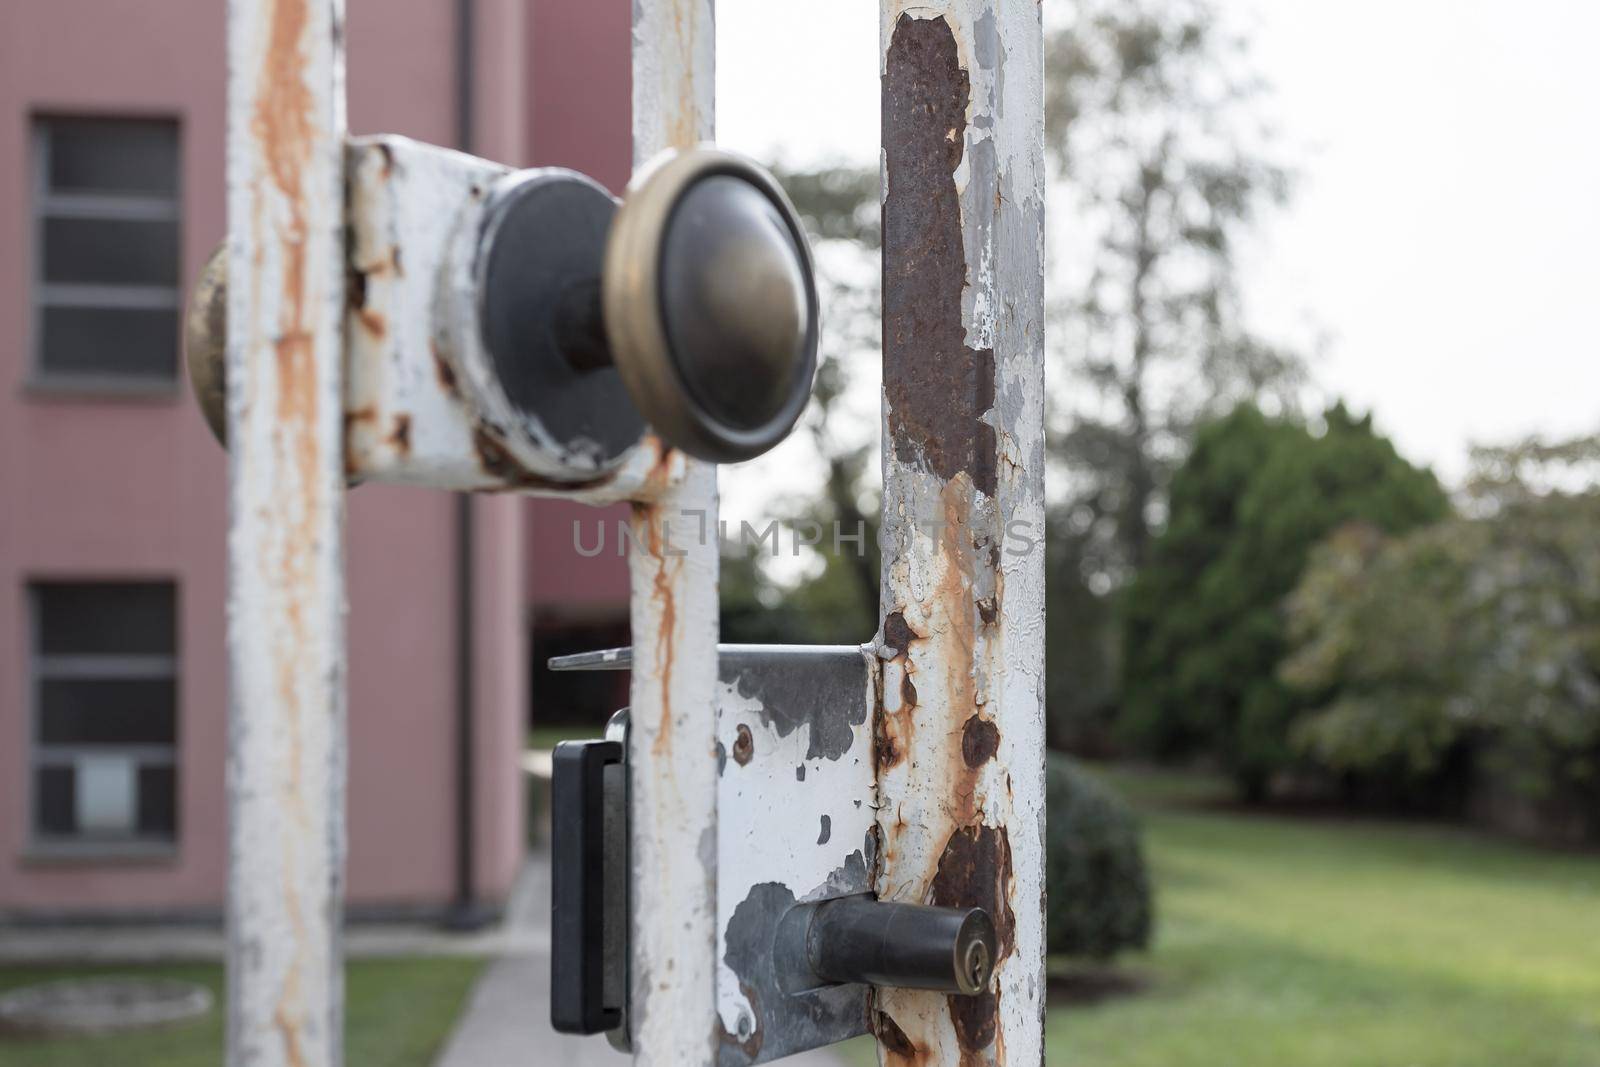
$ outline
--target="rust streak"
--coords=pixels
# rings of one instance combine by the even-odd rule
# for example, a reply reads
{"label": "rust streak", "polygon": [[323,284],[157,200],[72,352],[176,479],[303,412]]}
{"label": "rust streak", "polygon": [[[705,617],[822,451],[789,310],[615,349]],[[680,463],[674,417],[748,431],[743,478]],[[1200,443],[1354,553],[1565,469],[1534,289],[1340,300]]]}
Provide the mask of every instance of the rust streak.
{"label": "rust streak", "polygon": [[[930,890],[930,903],[944,907],[983,907],[994,921],[999,944],[996,968],[1014,949],[1016,916],[1010,902],[1010,889],[1013,875],[1010,842],[1006,829],[980,825],[971,825],[958,828],[945,843]],[[998,1022],[998,994],[993,991],[973,997],[949,996],[949,1010],[963,1053],[975,1053],[995,1042]]]}
{"label": "rust streak", "polygon": [[886,1056],[885,1063],[887,1067],[913,1067],[928,1063],[928,1051],[918,1047],[892,1017],[882,1011],[875,1011],[873,1018],[873,1030]]}
{"label": "rust streak", "polygon": [[[279,549],[280,582],[284,591],[287,631],[275,646],[281,727],[285,734],[287,774],[279,798],[284,810],[286,897],[297,963],[289,969],[272,1015],[291,1065],[305,1065],[306,1006],[295,976],[306,955],[308,934],[295,892],[295,841],[305,838],[309,816],[302,773],[304,719],[312,710],[301,705],[299,683],[306,663],[316,661],[296,590],[317,590],[318,517],[326,512],[329,480],[323,477],[318,427],[321,417],[315,328],[309,317],[320,295],[307,271],[310,217],[318,206],[319,191],[305,184],[315,147],[325,133],[317,127],[316,98],[307,85],[305,40],[310,22],[307,0],[277,0],[270,7],[266,48],[255,91],[251,130],[269,178],[280,194],[286,216],[275,233],[265,233],[259,210],[254,220],[258,250],[274,239],[280,244],[282,311],[272,339],[277,387],[271,446],[284,466],[293,467],[302,499],[298,508],[291,507],[291,524]],[[258,205],[266,200],[265,191],[257,189],[253,198]]]}
{"label": "rust streak", "polygon": [[672,712],[671,685],[677,636],[676,604],[673,586],[674,571],[681,566],[681,559],[675,568],[666,554],[658,505],[635,502],[632,507],[632,517],[636,539],[642,529],[649,554],[655,565],[652,596],[660,614],[656,640],[657,670],[660,688],[661,709],[657,735],[652,746],[652,753],[660,757],[670,751],[672,743]]}
{"label": "rust streak", "polygon": [[408,455],[411,447],[410,437],[411,431],[411,415],[403,413],[398,413],[394,417],[390,440],[396,451],[402,455]]}
{"label": "rust streak", "polygon": [[901,690],[902,710],[914,708],[918,703],[918,693],[911,673],[908,668],[902,677]]}
{"label": "rust streak", "polygon": [[380,339],[387,334],[387,322],[382,314],[372,309],[360,308],[357,312],[357,317],[363,328],[375,338]]}
{"label": "rust streak", "polygon": [[496,488],[554,489],[569,492],[604,485],[612,476],[608,474],[584,481],[560,482],[546,478],[525,469],[512,456],[500,438],[498,429],[488,424],[478,424],[473,430],[473,446],[478,458],[480,467],[486,475],[500,483]]}
{"label": "rust streak", "polygon": [[452,396],[459,396],[459,389],[454,368],[438,347],[437,342],[430,340],[430,349],[434,364],[436,376],[442,388]]}
{"label": "rust streak", "polygon": [[[699,0],[680,0],[671,5],[674,39],[678,55],[673,63],[664,65],[664,70],[684,73],[677,93],[663,93],[662,100],[672,102],[673,112],[668,118],[668,147],[686,149],[693,146],[699,140],[698,107],[695,97],[694,60],[694,44],[697,32]],[[687,22],[684,17],[685,7],[689,10]]]}

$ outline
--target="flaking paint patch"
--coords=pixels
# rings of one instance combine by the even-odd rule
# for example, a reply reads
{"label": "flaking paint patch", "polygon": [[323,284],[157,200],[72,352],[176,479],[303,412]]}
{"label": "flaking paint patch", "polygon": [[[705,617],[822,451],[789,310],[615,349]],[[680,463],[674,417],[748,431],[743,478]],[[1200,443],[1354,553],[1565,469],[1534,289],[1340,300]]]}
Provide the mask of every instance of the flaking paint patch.
{"label": "flaking paint patch", "polygon": [[969,769],[977,769],[994,758],[998,750],[1000,737],[998,728],[993,721],[984,718],[980,715],[974,713],[963,726],[961,747],[964,761]]}
{"label": "flaking paint patch", "polygon": [[785,992],[773,960],[779,924],[794,905],[863,892],[868,885],[866,861],[861,851],[856,851],[820,885],[799,897],[780,881],[754,884],[733,911],[723,933],[723,962],[735,977],[742,1003],[732,1019],[718,1015],[718,1063],[726,1067],[740,1067],[757,1059],[765,1051],[768,1057],[807,1047],[806,1036],[814,1031],[860,1033],[867,1029],[867,1003],[861,986],[837,985]]}
{"label": "flaking paint patch", "polygon": [[739,659],[725,656],[720,675],[724,683],[736,684],[739,695],[756,703],[760,720],[785,738],[802,726],[808,727],[806,759],[839,760],[848,753],[855,739],[855,728],[867,721],[868,709],[860,698],[866,683],[864,660],[860,672],[818,672],[806,657],[766,659],[760,671],[742,669]]}
{"label": "flaking paint patch", "polygon": [[882,628],[884,647],[891,656],[903,655],[910,647],[911,643],[920,637],[910,626],[902,609],[888,613]]}
{"label": "flaking paint patch", "polygon": [[918,19],[903,13],[896,21],[884,65],[883,130],[888,194],[883,202],[884,264],[884,375],[890,442],[896,460],[905,465],[921,464],[943,480],[965,471],[979,490],[992,496],[995,486],[995,429],[980,417],[994,403],[994,350],[968,347],[962,311],[967,273],[960,191],[954,177],[964,158],[971,85],[952,28],[945,18]]}

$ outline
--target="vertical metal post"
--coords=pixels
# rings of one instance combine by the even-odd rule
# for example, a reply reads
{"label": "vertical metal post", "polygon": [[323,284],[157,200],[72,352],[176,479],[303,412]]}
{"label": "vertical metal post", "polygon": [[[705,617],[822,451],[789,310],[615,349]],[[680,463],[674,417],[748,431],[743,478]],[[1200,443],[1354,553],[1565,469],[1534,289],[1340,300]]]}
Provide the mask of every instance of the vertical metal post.
{"label": "vertical metal post", "polygon": [[[714,699],[717,674],[718,606],[717,469],[670,452],[663,457],[661,493],[633,507],[634,550],[631,556],[633,661],[631,691],[631,859],[632,909],[630,1027],[635,1063],[681,1067],[714,1062],[717,1040],[715,997],[716,772]],[[714,32],[712,0],[635,0],[633,7],[633,127],[635,163],[643,164],[668,147],[686,148],[713,136]]]}
{"label": "vertical metal post", "polygon": [[343,145],[345,132],[342,0],[234,0],[229,4],[227,381],[230,458],[229,617],[230,702],[227,1062],[235,1067],[333,1067],[342,1061],[342,980],[340,938],[344,857],[345,683],[341,323],[344,304]]}
{"label": "vertical metal post", "polygon": [[884,462],[882,622],[878,640],[883,672],[877,721],[879,894],[884,899],[988,908],[999,932],[1000,960],[992,992],[971,998],[903,990],[880,990],[875,1025],[883,1062],[929,1064],[1042,1062],[1043,968],[1043,535],[1042,26],[1036,0],[884,0],[881,10],[884,262]]}

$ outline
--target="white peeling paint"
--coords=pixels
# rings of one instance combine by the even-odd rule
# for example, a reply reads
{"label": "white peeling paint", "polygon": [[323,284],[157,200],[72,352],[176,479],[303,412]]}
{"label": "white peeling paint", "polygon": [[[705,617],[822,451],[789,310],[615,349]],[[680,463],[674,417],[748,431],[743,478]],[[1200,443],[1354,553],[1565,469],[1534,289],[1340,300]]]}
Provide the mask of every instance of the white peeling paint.
{"label": "white peeling paint", "polygon": [[333,1067],[342,1062],[343,989],[340,944],[344,858],[345,763],[342,386],[344,145],[343,6],[340,0],[235,0],[229,5],[227,161],[229,234],[227,371],[230,456],[229,600],[229,821],[227,1062],[234,1067]]}
{"label": "white peeling paint", "polygon": [[[727,960],[727,932],[736,910],[757,885],[782,884],[797,902],[868,890],[864,876],[871,857],[867,839],[875,825],[871,717],[876,671],[869,648],[788,649],[799,656],[827,652],[857,665],[859,686],[854,693],[837,695],[853,705],[828,708],[842,720],[853,710],[860,721],[850,728],[848,742],[837,754],[810,755],[814,739],[809,721],[784,732],[758,695],[745,696],[736,682],[728,681],[730,664],[738,664],[738,650],[761,651],[763,646],[724,646],[724,664],[716,704],[718,748],[723,757],[718,786],[717,1006],[723,1028],[729,1035],[748,1035],[760,1026],[760,1005],[754,1005]],[[831,701],[836,689],[821,676],[818,664],[817,689],[774,693],[791,717],[825,689]],[[786,1035],[763,1034],[761,1045],[764,1059]],[[859,881],[844,876],[853,856],[863,876]],[[768,649],[767,655],[782,655],[784,650]],[[840,668],[828,667],[830,680]]]}
{"label": "white peeling paint", "polygon": [[[631,555],[633,656],[630,751],[632,907],[630,1028],[636,1064],[688,1067],[713,1062],[716,1044],[716,774],[714,713],[718,623],[716,467],[672,455],[680,474],[653,506],[635,509],[635,531],[663,551],[636,552]],[[633,147],[636,166],[667,148],[686,148],[713,135],[714,27],[710,0],[635,0],[633,28]],[[667,556],[665,543],[648,539],[663,519],[682,530]],[[687,525],[702,518],[706,525],[690,534]]]}

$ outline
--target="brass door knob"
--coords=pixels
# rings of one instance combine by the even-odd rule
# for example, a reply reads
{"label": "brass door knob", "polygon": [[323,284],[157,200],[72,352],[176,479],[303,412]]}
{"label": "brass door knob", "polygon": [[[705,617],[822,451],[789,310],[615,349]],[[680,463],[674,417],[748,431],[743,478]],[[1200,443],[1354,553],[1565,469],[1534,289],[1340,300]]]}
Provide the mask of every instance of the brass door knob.
{"label": "brass door knob", "polygon": [[793,206],[768,172],[740,156],[707,147],[665,156],[637,175],[611,228],[601,282],[605,327],[615,365],[644,417],[671,443],[702,459],[733,463],[760,455],[786,437],[806,407],[815,371],[818,339],[818,306],[808,243]]}
{"label": "brass door knob", "polygon": [[636,176],[620,206],[594,181],[568,170],[534,170],[509,176],[491,190],[477,256],[479,333],[497,386],[511,407],[568,451],[583,447],[598,467],[619,458],[649,423],[668,443],[706,461],[737,462],[761,455],[789,434],[808,401],[816,366],[818,309],[809,248],[797,215],[781,189],[763,168],[733,153],[704,147],[661,155]]}

